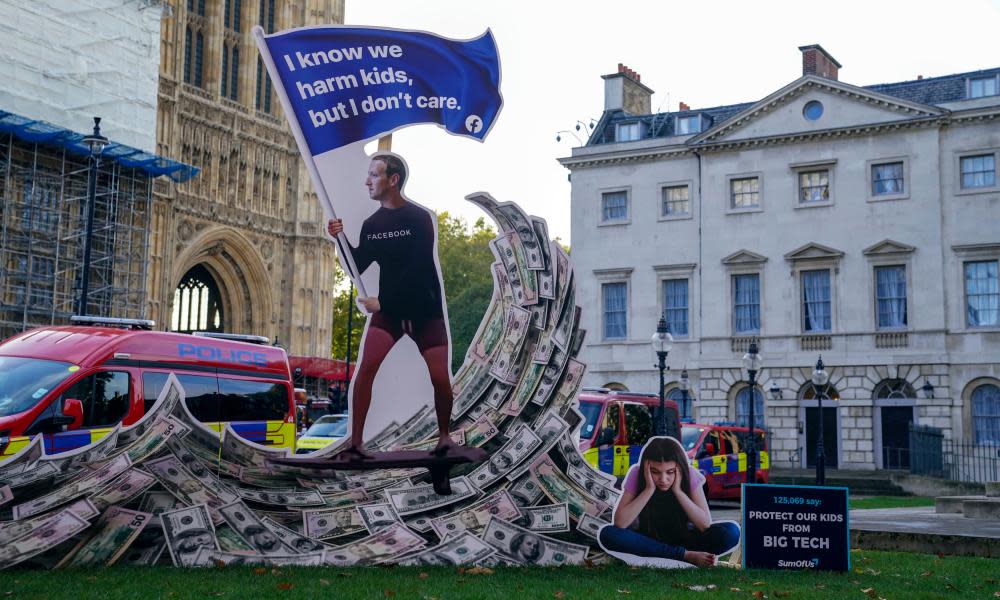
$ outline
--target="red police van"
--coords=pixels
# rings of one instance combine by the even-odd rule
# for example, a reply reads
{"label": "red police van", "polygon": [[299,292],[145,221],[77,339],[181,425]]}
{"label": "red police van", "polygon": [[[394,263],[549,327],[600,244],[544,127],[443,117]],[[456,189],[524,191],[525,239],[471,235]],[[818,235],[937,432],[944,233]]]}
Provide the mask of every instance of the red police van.
{"label": "red police van", "polygon": [[46,453],[63,452],[92,443],[105,435],[119,422],[127,426],[137,421],[156,400],[171,371],[185,388],[187,405],[196,418],[217,430],[228,422],[240,436],[260,444],[295,448],[295,406],[287,357],[283,348],[266,345],[266,337],[200,333],[194,335],[152,331],[153,321],[83,317],[73,317],[73,325],[44,327],[27,331],[0,343],[0,460],[19,451],[36,434],[44,434]]}
{"label": "red police van", "polygon": [[[588,463],[601,471],[623,478],[632,464],[638,463],[642,447],[654,433],[654,419],[659,407],[659,396],[654,394],[612,391],[604,388],[585,388],[579,396],[579,407],[586,420],[581,426],[580,449]],[[671,400],[665,400],[667,428],[666,435],[679,439],[681,430],[677,404]]]}
{"label": "red police van", "polygon": [[[739,499],[741,495],[741,484],[747,482],[747,455],[745,445],[748,428],[737,426],[733,423],[718,423],[713,425],[690,423],[683,423],[681,441],[691,460],[692,466],[698,468],[706,478],[705,493],[707,498],[718,499]],[[767,483],[769,479],[769,455],[766,436],[764,430],[755,428],[755,448],[757,456],[757,472],[749,483]]]}

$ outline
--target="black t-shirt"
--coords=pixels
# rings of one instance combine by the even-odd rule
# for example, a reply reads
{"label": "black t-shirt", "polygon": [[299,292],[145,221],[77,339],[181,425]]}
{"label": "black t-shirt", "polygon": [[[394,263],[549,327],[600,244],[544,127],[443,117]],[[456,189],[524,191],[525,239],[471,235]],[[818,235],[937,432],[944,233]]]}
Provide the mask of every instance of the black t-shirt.
{"label": "black t-shirt", "polygon": [[351,249],[358,269],[361,274],[374,262],[380,264],[379,299],[383,314],[398,319],[421,319],[443,317],[441,285],[434,253],[434,227],[431,215],[427,210],[408,202],[397,210],[381,207],[365,221],[362,227],[359,246]]}

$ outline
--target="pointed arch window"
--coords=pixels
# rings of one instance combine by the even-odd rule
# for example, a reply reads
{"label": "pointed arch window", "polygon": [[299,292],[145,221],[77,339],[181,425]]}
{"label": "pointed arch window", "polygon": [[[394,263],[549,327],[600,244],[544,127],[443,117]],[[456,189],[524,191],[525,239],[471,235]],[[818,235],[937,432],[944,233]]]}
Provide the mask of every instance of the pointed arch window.
{"label": "pointed arch window", "polygon": [[224,331],[224,318],[220,290],[213,276],[203,265],[196,265],[187,272],[175,290],[171,323],[171,330],[184,333],[190,333],[194,331]]}

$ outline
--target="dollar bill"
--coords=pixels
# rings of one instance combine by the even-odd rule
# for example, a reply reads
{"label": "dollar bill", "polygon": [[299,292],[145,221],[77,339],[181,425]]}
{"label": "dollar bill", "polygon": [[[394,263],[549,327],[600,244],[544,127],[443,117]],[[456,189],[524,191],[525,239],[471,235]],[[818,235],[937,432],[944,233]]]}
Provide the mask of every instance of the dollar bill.
{"label": "dollar bill", "polygon": [[537,459],[528,472],[549,499],[554,503],[567,503],[570,514],[573,519],[579,520],[583,514],[599,515],[609,508],[609,504],[593,497],[589,493],[578,486],[561,471],[556,466],[547,455],[543,455]]}
{"label": "dollar bill", "polygon": [[615,477],[594,469],[588,464],[583,468],[567,464],[566,473],[570,480],[580,486],[595,498],[611,505],[616,505],[621,493],[612,486],[617,482]]}
{"label": "dollar bill", "polygon": [[470,345],[474,355],[482,361],[487,361],[498,347],[504,333],[505,315],[504,307],[498,299],[489,305],[483,322],[484,326],[474,339],[474,343]]}
{"label": "dollar bill", "polygon": [[153,405],[149,408],[139,420],[129,426],[121,428],[117,441],[119,448],[133,443],[145,434],[148,429],[158,420],[174,412],[177,405],[185,400],[184,390],[174,374],[170,373],[161,391]]}
{"label": "dollar bill", "polygon": [[356,507],[361,517],[362,522],[369,533],[374,533],[394,523],[401,522],[400,518],[391,504],[387,502],[375,502],[377,503],[361,504]]}
{"label": "dollar bill", "polygon": [[[547,452],[558,443],[559,438],[569,430],[569,424],[557,414],[554,410],[550,409],[542,413],[532,426],[534,432],[541,441],[539,448],[533,454],[541,455]],[[531,465],[531,461],[523,461],[521,465],[508,473],[508,479],[514,480],[527,472]]]}
{"label": "dollar bill", "polygon": [[323,564],[324,555],[322,551],[303,554],[266,555],[260,555],[229,552],[207,548],[200,548],[193,560],[193,564],[199,566],[257,566],[274,567],[297,566],[319,566]]}
{"label": "dollar bill", "polygon": [[62,510],[50,517],[40,526],[32,530],[28,533],[0,546],[0,570],[5,569],[34,557],[65,542],[88,527],[90,523],[67,510]]}
{"label": "dollar bill", "polygon": [[31,439],[27,445],[13,455],[5,459],[0,460],[0,481],[8,481],[14,476],[24,473],[27,468],[36,464],[42,456],[44,451],[43,446],[43,438],[42,434],[37,434]]}
{"label": "dollar bill", "polygon": [[539,296],[542,298],[553,300],[556,292],[555,283],[555,266],[552,260],[551,247],[549,239],[547,226],[544,220],[536,217],[532,217],[532,223],[543,254],[544,270],[538,272]]}
{"label": "dollar bill", "polygon": [[103,511],[113,505],[122,505],[144,492],[157,482],[156,478],[137,468],[131,468],[91,495],[90,500],[99,511]]}
{"label": "dollar bill", "polygon": [[325,564],[337,566],[368,565],[389,560],[398,556],[402,556],[426,545],[425,540],[400,523],[394,523],[373,534],[326,552],[324,559]]}
{"label": "dollar bill", "polygon": [[215,533],[217,542],[221,550],[225,552],[239,552],[251,554],[256,554],[251,545],[242,538],[238,532],[226,524],[223,524],[216,527]]}
{"label": "dollar bill", "polygon": [[573,325],[575,321],[576,309],[575,300],[576,296],[575,287],[571,286],[568,290],[566,299],[563,311],[559,317],[553,330],[551,338],[553,344],[565,352],[569,352],[569,344],[572,333]]}
{"label": "dollar bill", "polygon": [[222,437],[222,456],[232,462],[246,466],[256,466],[261,467],[266,466],[269,458],[284,457],[288,456],[288,448],[274,448],[257,444],[243,438],[233,430],[231,425],[227,423],[224,427],[224,433]]}
{"label": "dollar bill", "polygon": [[527,507],[521,510],[522,516],[517,519],[505,519],[517,525],[535,532],[544,533],[569,532],[570,528],[570,521],[567,503],[560,504],[531,507]]}
{"label": "dollar bill", "polygon": [[3,480],[11,489],[15,489],[32,485],[40,484],[48,480],[53,479],[61,475],[60,471],[56,465],[47,463],[36,462],[26,467],[26,469],[17,473],[6,476]]}
{"label": "dollar bill", "polygon": [[385,493],[397,514],[402,517],[432,510],[445,506],[454,504],[478,496],[480,492],[472,483],[468,477],[463,476],[450,479],[451,495],[442,496],[433,491],[433,484],[421,484],[403,489],[389,490]]}
{"label": "dollar bill", "polygon": [[548,322],[549,310],[549,302],[540,299],[537,303],[528,307],[530,313],[529,326],[538,330],[545,330]]}
{"label": "dollar bill", "polygon": [[0,486],[0,506],[7,503],[13,499],[13,493],[9,485]]}
{"label": "dollar bill", "polygon": [[374,486],[359,487],[336,493],[335,494],[321,495],[324,501],[326,507],[333,508],[352,505],[371,500],[370,493],[374,491]]}
{"label": "dollar bill", "polygon": [[521,508],[536,505],[544,496],[543,492],[532,478],[527,473],[518,478],[512,479],[512,484],[507,488],[514,502]]}
{"label": "dollar bill", "polygon": [[398,434],[400,426],[396,421],[393,421],[381,431],[373,437],[370,441],[366,443],[366,446],[375,449],[386,447]]}
{"label": "dollar bill", "polygon": [[163,417],[152,422],[148,428],[133,442],[123,448],[119,448],[118,452],[126,454],[134,464],[141,462],[159,452],[169,440],[175,437],[180,438],[187,435],[191,431],[190,427],[186,425],[179,420],[165,414]]}
{"label": "dollar bill", "polygon": [[[52,518],[52,514],[43,514],[36,517],[13,521],[0,523],[0,546],[10,543],[42,527]],[[83,499],[72,503],[63,508],[62,512],[68,512],[85,521],[89,521],[100,514],[89,500]]]}
{"label": "dollar bill", "polygon": [[210,465],[219,475],[225,475],[237,479],[241,479],[244,467],[220,458],[218,444],[214,450],[206,447],[199,443],[194,436],[184,438],[184,443],[187,450],[199,457],[206,465]]}
{"label": "dollar bill", "polygon": [[467,531],[477,535],[481,534],[490,518],[495,517],[512,521],[522,515],[510,493],[506,490],[499,490],[492,494],[461,510],[437,518],[431,519],[430,524],[435,533],[442,539],[449,536]]}
{"label": "dollar bill", "polygon": [[73,500],[105,485],[129,468],[132,464],[127,455],[123,455],[94,465],[94,470],[88,470],[62,484],[50,493],[13,507],[13,516],[15,520],[49,511],[55,507]]}
{"label": "dollar bill", "polygon": [[531,357],[531,362],[547,365],[551,359],[554,346],[551,341],[551,331],[545,331],[539,336],[539,340],[536,345]]}
{"label": "dollar bill", "polygon": [[499,434],[499,430],[495,424],[493,419],[480,419],[465,430],[465,445],[471,447],[480,447],[488,441]]}
{"label": "dollar bill", "polygon": [[254,486],[268,488],[285,488],[294,483],[293,478],[288,473],[276,474],[267,469],[263,469],[252,467],[242,467],[239,475],[237,479],[242,482]]}
{"label": "dollar bill", "polygon": [[501,231],[506,232],[514,231],[514,226],[509,219],[499,208],[499,203],[489,194],[482,192],[476,192],[465,197],[466,200],[475,204],[481,208],[492,217]]}
{"label": "dollar bill", "polygon": [[[237,500],[237,496],[230,486],[225,483],[201,460],[176,438],[167,440],[168,451],[196,478],[208,489],[213,491],[219,498],[228,504]],[[247,471],[243,471],[240,476],[245,476]]]}
{"label": "dollar bill", "polygon": [[71,474],[84,466],[96,463],[106,456],[115,449],[120,429],[120,424],[115,426],[97,441],[73,450],[50,455],[44,453],[39,462],[45,464],[55,465],[61,474]]}
{"label": "dollar bill", "polygon": [[204,503],[171,511],[167,511],[160,515],[163,530],[167,543],[167,547],[175,566],[195,566],[199,564],[196,560],[199,550],[206,548],[213,550],[219,550],[215,534],[215,530],[208,506]]}
{"label": "dollar bill", "polygon": [[498,381],[493,380],[484,398],[483,402],[488,406],[495,409],[499,409],[510,393],[514,386]]}
{"label": "dollar bill", "polygon": [[[477,363],[474,373],[462,388],[459,394],[455,396],[452,414],[452,419],[456,420],[467,413],[471,409],[475,408],[479,400],[494,381],[489,372],[489,365]],[[436,420],[431,422],[436,427]]]}
{"label": "dollar bill", "polygon": [[469,532],[463,532],[444,540],[441,544],[407,556],[398,562],[402,565],[466,565],[477,564],[481,561],[496,553],[496,549]]}
{"label": "dollar bill", "polygon": [[143,529],[135,540],[127,547],[125,551],[115,563],[119,565],[136,566],[151,566],[156,564],[166,549],[166,539],[158,522],[154,523],[152,521]]}
{"label": "dollar bill", "polygon": [[300,478],[298,481],[301,487],[314,489],[322,495],[336,494],[364,487],[362,483],[348,480],[336,481],[331,481],[311,482],[308,480]]}
{"label": "dollar bill", "polygon": [[513,305],[508,310],[503,338],[500,347],[490,367],[490,374],[502,383],[513,384],[518,383],[514,367],[519,361],[519,356],[528,332],[528,322],[530,318],[530,314],[527,310]]}
{"label": "dollar bill", "polygon": [[528,269],[537,270],[544,269],[545,264],[543,251],[541,247],[544,242],[547,246],[547,239],[540,240],[537,236],[533,224],[521,208],[513,202],[505,202],[498,205],[500,212],[507,217],[517,234],[524,252],[525,262]]}
{"label": "dollar bill", "polygon": [[582,564],[588,552],[589,547],[557,540],[528,530],[501,519],[492,518],[487,525],[482,539],[497,549],[500,553],[522,565],[545,566],[557,566],[571,564]]}
{"label": "dollar bill", "polygon": [[301,490],[293,488],[260,490],[243,488],[234,488],[240,498],[263,504],[291,507],[323,506],[326,504],[322,495],[315,490]]}
{"label": "dollar bill", "polygon": [[530,402],[542,406],[546,405],[552,397],[553,392],[563,373],[568,357],[567,353],[557,347],[553,346],[553,350],[550,353],[550,361],[545,364],[540,381]]}
{"label": "dollar bill", "polygon": [[489,460],[480,465],[469,474],[469,478],[476,487],[483,489],[499,480],[515,467],[530,456],[533,452],[541,446],[541,440],[523,421],[511,428],[507,442],[490,456]]}
{"label": "dollar bill", "polygon": [[520,415],[529,402],[533,400],[536,389],[540,382],[546,366],[536,363],[529,363],[525,369],[510,399],[500,412],[510,416],[516,416]]}
{"label": "dollar bill", "polygon": [[352,505],[351,507],[328,510],[309,510],[303,511],[304,532],[308,536],[314,538],[333,538],[352,534],[367,530],[359,511]]}
{"label": "dollar bill", "polygon": [[566,251],[556,242],[553,240],[550,244],[550,251],[555,258],[554,264],[556,271],[555,277],[556,283],[555,303],[553,307],[553,315],[557,318],[562,315],[573,277],[572,264]]}
{"label": "dollar bill", "polygon": [[587,536],[596,540],[598,539],[598,534],[601,528],[610,524],[609,522],[585,513],[581,518],[577,526],[577,531]]}
{"label": "dollar bill", "polygon": [[564,415],[576,404],[578,395],[586,368],[584,364],[573,358],[569,358],[562,379],[556,389],[555,394],[551,397],[550,406],[554,408]]}
{"label": "dollar bill", "polygon": [[294,552],[300,554],[308,554],[325,550],[332,547],[319,541],[303,535],[269,517],[262,517],[261,522],[288,547]]}
{"label": "dollar bill", "polygon": [[523,247],[515,232],[511,233],[499,236],[490,242],[493,252],[500,258],[510,284],[514,301],[518,306],[529,306],[538,302],[536,272],[527,269]]}
{"label": "dollar bill", "polygon": [[155,477],[164,488],[188,506],[203,504],[209,507],[211,513],[217,521],[221,518],[217,513],[218,508],[234,500],[228,490],[215,490],[208,487],[191,473],[174,455],[168,455],[162,458],[144,463],[144,468]]}
{"label": "dollar bill", "polygon": [[185,505],[172,494],[168,492],[154,491],[145,493],[139,504],[139,511],[146,512],[154,515],[154,523],[159,524],[158,516],[165,512],[184,506]]}
{"label": "dollar bill", "polygon": [[436,416],[428,411],[422,419],[416,422],[405,432],[398,437],[393,443],[391,447],[400,447],[405,446],[428,439],[437,433],[438,429]]}
{"label": "dollar bill", "polygon": [[557,441],[556,447],[559,453],[567,462],[567,469],[571,468],[582,469],[589,466],[581,453],[575,439],[568,434],[563,434]]}
{"label": "dollar bill", "polygon": [[284,544],[281,539],[262,523],[255,513],[251,510],[241,501],[237,501],[219,508],[218,511],[226,522],[254,552],[264,555],[279,555],[297,552]]}
{"label": "dollar bill", "polygon": [[127,509],[117,506],[110,506],[96,523],[90,535],[83,539],[57,566],[64,567],[87,567],[108,566],[114,564],[147,526],[152,518],[151,514]]}

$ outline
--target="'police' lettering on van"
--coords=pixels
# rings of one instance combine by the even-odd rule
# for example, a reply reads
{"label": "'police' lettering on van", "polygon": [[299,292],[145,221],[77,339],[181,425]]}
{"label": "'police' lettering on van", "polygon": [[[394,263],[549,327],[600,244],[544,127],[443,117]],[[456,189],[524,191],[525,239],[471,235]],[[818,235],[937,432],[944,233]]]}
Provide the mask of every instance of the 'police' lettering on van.
{"label": "'police' lettering on van", "polygon": [[238,364],[254,366],[267,366],[266,354],[241,350],[231,350],[225,351],[216,347],[204,345],[198,345],[187,343],[178,343],[178,354],[180,358],[185,356],[196,357],[203,360],[211,360],[236,363]]}

